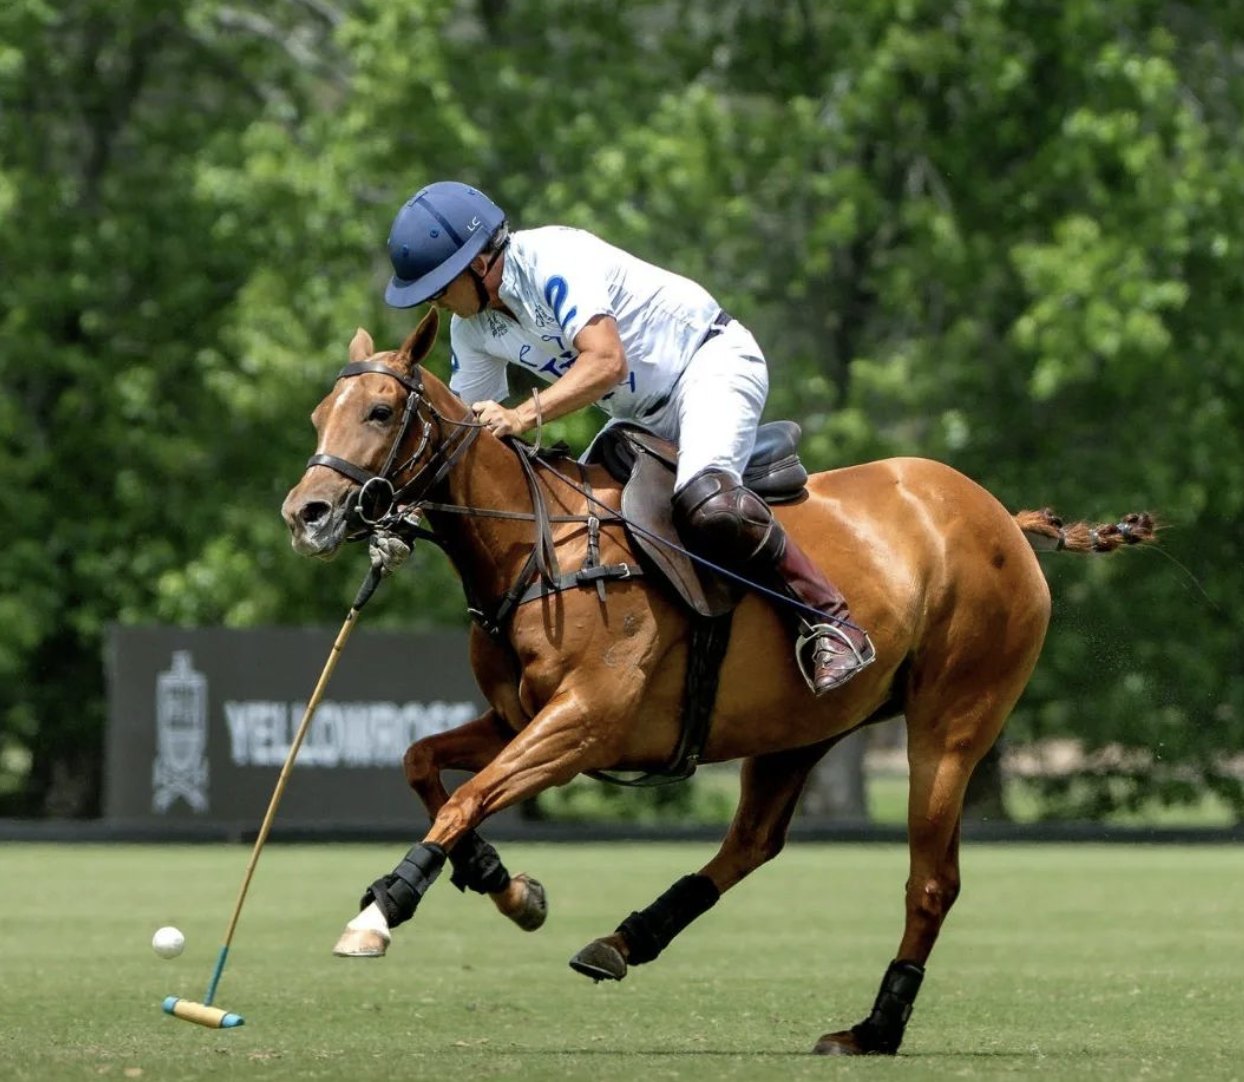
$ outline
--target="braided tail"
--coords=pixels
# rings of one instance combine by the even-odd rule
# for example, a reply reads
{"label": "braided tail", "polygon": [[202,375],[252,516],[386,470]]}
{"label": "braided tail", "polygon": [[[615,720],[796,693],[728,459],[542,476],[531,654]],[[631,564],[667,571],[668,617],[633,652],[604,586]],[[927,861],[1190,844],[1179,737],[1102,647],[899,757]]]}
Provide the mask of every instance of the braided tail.
{"label": "braided tail", "polygon": [[1148,512],[1130,513],[1117,523],[1092,525],[1082,522],[1066,524],[1047,507],[1039,511],[1025,510],[1014,515],[1015,520],[1035,551],[1069,551],[1083,553],[1108,553],[1126,545],[1154,543],[1159,526]]}

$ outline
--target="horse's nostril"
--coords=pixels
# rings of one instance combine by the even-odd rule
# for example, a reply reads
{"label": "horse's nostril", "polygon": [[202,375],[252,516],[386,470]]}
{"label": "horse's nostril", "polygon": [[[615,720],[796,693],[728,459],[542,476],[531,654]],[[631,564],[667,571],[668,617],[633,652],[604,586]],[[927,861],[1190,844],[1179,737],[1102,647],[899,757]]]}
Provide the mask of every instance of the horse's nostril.
{"label": "horse's nostril", "polygon": [[305,525],[313,526],[324,520],[330,512],[330,505],[323,501],[309,501],[300,509],[299,516]]}

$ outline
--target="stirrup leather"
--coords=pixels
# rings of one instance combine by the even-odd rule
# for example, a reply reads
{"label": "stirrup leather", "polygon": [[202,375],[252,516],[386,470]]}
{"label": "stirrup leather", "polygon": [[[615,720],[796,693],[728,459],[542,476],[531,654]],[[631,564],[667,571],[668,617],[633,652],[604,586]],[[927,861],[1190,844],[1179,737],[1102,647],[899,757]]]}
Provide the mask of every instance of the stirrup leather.
{"label": "stirrup leather", "polygon": [[812,673],[805,658],[807,646],[823,635],[828,635],[843,643],[857,662],[855,673],[866,667],[876,659],[876,652],[868,634],[864,633],[865,650],[862,652],[856,648],[850,638],[840,627],[826,623],[812,624],[803,623],[804,631],[797,637],[795,645],[795,655],[799,669],[809,688],[815,695],[816,689]]}

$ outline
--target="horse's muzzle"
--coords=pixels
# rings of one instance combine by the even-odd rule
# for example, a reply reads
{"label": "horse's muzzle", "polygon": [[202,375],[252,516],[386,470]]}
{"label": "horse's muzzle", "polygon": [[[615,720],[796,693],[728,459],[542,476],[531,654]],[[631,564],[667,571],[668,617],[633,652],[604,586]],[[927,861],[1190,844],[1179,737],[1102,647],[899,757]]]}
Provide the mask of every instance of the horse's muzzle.
{"label": "horse's muzzle", "polygon": [[282,515],[291,533],[291,545],[299,555],[324,559],[332,559],[347,536],[347,510],[343,502],[334,503],[322,498],[299,495],[297,488],[288,495],[282,507]]}

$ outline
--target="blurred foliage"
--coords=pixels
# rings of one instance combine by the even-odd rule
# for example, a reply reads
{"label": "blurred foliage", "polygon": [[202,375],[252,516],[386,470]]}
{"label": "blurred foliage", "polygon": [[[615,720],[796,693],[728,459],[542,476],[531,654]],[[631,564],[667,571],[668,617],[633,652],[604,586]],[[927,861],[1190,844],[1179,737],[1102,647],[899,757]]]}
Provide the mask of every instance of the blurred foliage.
{"label": "blurred foliage", "polygon": [[[772,415],[798,418],[815,469],[901,452],[949,460],[1015,508],[1052,504],[1069,517],[1109,520],[1140,507],[1162,515],[1164,550],[1091,561],[1047,557],[1056,613],[1043,660],[1010,728],[1011,746],[1057,735],[1124,752],[1047,792],[1050,814],[1098,814],[1148,801],[1192,802],[1206,787],[1243,814],[1244,666],[1238,598],[1244,589],[1244,331],[1239,324],[1244,246],[1244,8],[1211,0],[960,0],[774,0],[761,6],[733,0],[281,0],[8,0],[0,10],[0,503],[8,537],[0,572],[0,749],[30,754],[32,769],[9,811],[88,813],[97,809],[103,703],[101,636],[107,622],[336,623],[364,566],[358,553],[329,567],[293,558],[276,510],[312,446],[309,422],[357,324],[396,344],[413,315],[383,309],[384,235],[400,200],[430,178],[467,177],[493,194],[517,225],[576,224],[703,282],[759,335],[773,366]],[[396,624],[462,622],[460,593],[442,556],[422,551],[368,617]],[[556,434],[582,446],[599,420],[585,415],[559,423]]]}

